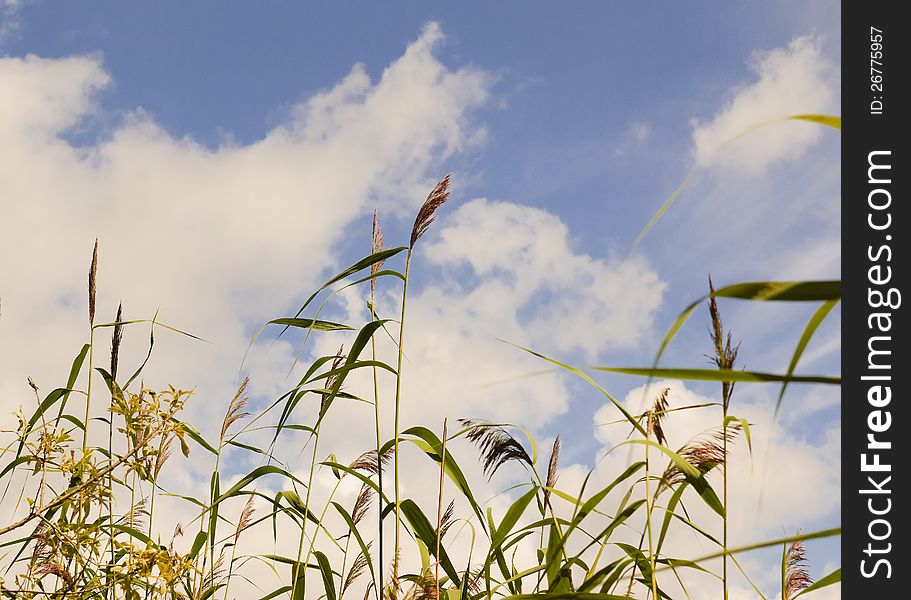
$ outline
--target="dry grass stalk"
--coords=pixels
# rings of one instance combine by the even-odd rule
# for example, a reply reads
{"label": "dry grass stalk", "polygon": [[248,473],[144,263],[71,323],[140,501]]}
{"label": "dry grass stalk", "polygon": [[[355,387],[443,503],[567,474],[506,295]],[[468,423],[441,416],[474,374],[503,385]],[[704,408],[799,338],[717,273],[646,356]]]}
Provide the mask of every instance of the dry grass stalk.
{"label": "dry grass stalk", "polygon": [[416,243],[423,235],[434,221],[436,210],[446,202],[451,192],[450,185],[451,174],[444,177],[433,189],[428,196],[418,213],[415,220],[410,240],[410,248],[413,249]]}

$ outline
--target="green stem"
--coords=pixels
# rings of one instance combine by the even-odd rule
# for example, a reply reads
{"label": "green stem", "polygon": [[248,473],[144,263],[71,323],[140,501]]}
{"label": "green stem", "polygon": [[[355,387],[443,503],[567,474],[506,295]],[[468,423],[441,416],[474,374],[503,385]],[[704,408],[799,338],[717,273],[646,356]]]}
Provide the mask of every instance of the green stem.
{"label": "green stem", "polygon": [[93,371],[94,327],[90,327],[89,358],[89,365],[87,386],[86,395],[87,393],[83,433],[83,446],[82,444],[83,458],[87,450],[87,440],[89,425],[89,421],[92,389]]}
{"label": "green stem", "polygon": [[[307,512],[309,512],[310,500],[310,496],[313,485],[314,474],[318,449],[320,426],[318,423],[314,431],[314,445],[312,454],[304,505],[305,512],[302,516],[301,531],[296,562],[300,571],[297,573],[292,582],[291,598],[295,598],[298,579],[301,579],[300,574],[305,571],[305,566],[301,566],[300,563],[303,551],[307,519]],[[305,579],[304,586],[301,593],[302,598],[305,590]]]}
{"label": "green stem", "polygon": [[[728,457],[727,440],[727,399],[725,399],[723,410],[723,454],[724,458],[723,471],[723,498],[722,502],[724,507],[723,522],[723,548],[725,552],[727,551],[728,543],[728,492],[727,461]],[[727,557],[727,553],[723,558],[723,594],[724,600],[728,600]]]}
{"label": "green stem", "polygon": [[[375,416],[376,447],[378,467],[378,486],[380,493],[377,500],[378,511],[378,562],[379,582],[374,582],[374,590],[377,596],[377,600],[380,600],[380,589],[384,584],[383,572],[384,562],[383,555],[384,543],[383,520],[383,469],[381,451],[381,436],[378,381],[378,373],[376,365],[372,367],[373,373]],[[376,280],[371,281],[371,316],[372,322],[377,321],[377,316],[375,300],[375,288]],[[372,359],[375,363],[377,359],[375,336],[371,336]]]}
{"label": "green stem", "polygon": [[409,249],[406,260],[401,308],[400,325],[396,374],[396,386],[394,416],[394,467],[395,527],[393,569],[393,584],[396,588],[396,597],[398,584],[401,531],[400,490],[399,452],[400,430],[401,377],[403,360],[403,346],[407,293],[412,250]]}
{"label": "green stem", "polygon": [[652,596],[653,600],[660,600],[657,590],[657,580],[656,573],[652,527],[651,523],[652,519],[652,509],[650,488],[649,449],[649,445],[646,443],[645,448],[646,471],[645,478],[646,497],[647,517],[647,526],[649,550],[649,558],[651,573],[651,580]]}

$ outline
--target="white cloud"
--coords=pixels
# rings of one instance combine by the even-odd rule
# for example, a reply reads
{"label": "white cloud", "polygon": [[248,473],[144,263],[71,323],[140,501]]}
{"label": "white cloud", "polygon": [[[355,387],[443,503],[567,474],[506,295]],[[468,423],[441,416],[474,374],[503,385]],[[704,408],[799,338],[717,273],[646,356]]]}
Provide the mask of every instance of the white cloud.
{"label": "white cloud", "polygon": [[467,297],[471,306],[486,305],[490,294],[495,294],[501,307],[489,315],[493,322],[500,321],[500,315],[514,312],[534,303],[535,311],[526,317],[527,339],[545,342],[562,353],[583,349],[591,358],[604,351],[634,347],[644,339],[651,330],[653,318],[661,302],[665,286],[645,259],[641,257],[599,259],[573,250],[569,230],[556,216],[543,210],[506,202],[495,202],[479,199],[462,205],[449,218],[439,237],[440,241],[426,248],[432,263],[451,269],[467,263],[478,278],[476,287],[451,290],[458,297]]}
{"label": "white cloud", "polygon": [[26,0],[0,0],[0,45],[11,36],[18,32],[21,22],[19,11]]}
{"label": "white cloud", "polygon": [[[483,140],[484,128],[471,120],[471,110],[488,102],[491,78],[473,68],[448,69],[433,56],[442,33],[432,25],[375,81],[358,65],[340,83],[293,108],[286,121],[255,143],[207,148],[190,138],[176,138],[138,108],[98,141],[78,148],[64,138],[70,127],[92,126],[101,113],[96,98],[111,81],[97,56],[48,60],[32,56],[0,60],[0,87],[12,91],[0,111],[0,175],[5,223],[13,223],[0,242],[5,261],[0,324],[0,390],[3,413],[35,402],[24,380],[31,374],[45,393],[59,383],[73,355],[87,337],[85,275],[94,236],[101,238],[98,322],[110,321],[122,297],[128,318],[151,317],[160,306],[160,319],[206,337],[211,343],[194,342],[159,330],[146,384],[193,386],[197,393],[188,405],[189,419],[211,432],[218,426],[253,325],[281,314],[297,295],[312,288],[326,268],[336,268],[333,250],[372,200],[388,215],[421,198],[442,159]],[[495,338],[595,354],[611,348],[632,348],[651,325],[665,286],[643,258],[596,258],[573,249],[566,225],[552,213],[511,203],[475,200],[446,213],[418,249],[417,262],[427,260],[434,271],[471,271],[463,278],[447,274],[415,287],[410,297],[402,425],[425,424],[433,428],[445,416],[515,420],[536,429],[568,407],[569,391],[563,379],[553,372],[530,377],[543,363]],[[371,445],[373,429],[370,406],[338,402],[326,422],[325,447],[347,462]],[[298,347],[284,339],[269,348],[258,345],[247,360],[255,396],[273,399],[291,385],[285,375]],[[161,483],[181,492],[206,492],[209,456],[197,451]],[[129,371],[145,354],[148,330],[129,327],[120,369]],[[482,498],[493,494],[470,450],[464,449],[463,467]],[[175,522],[187,519],[171,501],[161,500],[159,525],[166,540]],[[434,489],[416,475],[402,481],[406,494],[431,503]],[[364,318],[361,292],[343,291],[340,312]],[[334,353],[345,334],[318,338],[307,352]],[[391,381],[383,378],[384,435],[391,433]],[[270,530],[249,536],[249,547],[273,551]],[[414,453],[402,458],[407,473],[422,473],[426,458]],[[291,444],[287,458],[302,475],[307,452]],[[105,365],[108,330],[99,331],[95,365]],[[382,292],[379,310],[388,314],[399,300],[395,291]],[[232,473],[251,467],[228,455],[224,486]],[[371,383],[359,372],[348,381],[354,391]],[[333,481],[330,476],[313,492],[323,501]],[[395,346],[380,335],[380,352],[389,357]],[[302,406],[295,420],[304,422],[313,406]],[[293,555],[296,539],[279,546]],[[501,515],[507,499],[491,501]],[[354,490],[340,492],[347,503]]]}
{"label": "white cloud", "polygon": [[[347,225],[368,211],[367,201],[397,209],[405,198],[415,203],[434,176],[442,157],[466,147],[478,129],[469,119],[470,110],[488,101],[490,78],[473,68],[450,70],[434,57],[433,48],[443,37],[437,25],[429,25],[417,41],[373,83],[359,65],[336,86],[295,107],[288,120],[251,145],[205,148],[189,138],[174,138],[141,110],[134,111],[104,139],[85,147],[75,147],[60,137],[68,128],[97,112],[96,95],[110,80],[97,58],[77,57],[55,60],[32,57],[0,59],[0,84],[6,95],[0,114],[0,170],[4,221],[10,225],[0,244],[4,258],[2,381],[3,398],[20,397],[24,374],[33,374],[42,386],[53,384],[46,366],[64,364],[84,337],[85,273],[93,237],[100,236],[99,318],[110,319],[121,297],[129,317],[150,317],[159,306],[162,320],[191,328],[214,343],[198,351],[192,364],[170,355],[167,335],[157,365],[175,381],[206,385],[199,374],[225,375],[219,364],[233,363],[250,335],[248,325],[280,314],[299,291],[313,285],[319,272],[333,264],[333,245],[344,236]],[[142,336],[127,330],[127,341],[140,345]]]}
{"label": "white cloud", "polygon": [[[162,319],[208,337],[212,344],[199,344],[159,332],[151,375],[155,382],[197,387],[189,408],[209,429],[217,426],[253,324],[278,315],[298,293],[310,290],[333,261],[334,250],[371,202],[396,215],[423,195],[442,159],[483,139],[484,128],[471,120],[472,109],[489,102],[491,77],[472,68],[448,69],[432,53],[442,34],[433,24],[376,81],[357,65],[342,81],[291,110],[287,120],[256,143],[207,148],[188,138],[174,138],[139,108],[99,142],[77,148],[62,138],[67,129],[94,118],[97,95],[111,79],[96,57],[0,59],[0,88],[13,91],[0,109],[0,179],[6,234],[0,241],[5,266],[0,325],[0,394],[3,413],[33,401],[24,378],[32,374],[45,391],[60,382],[69,360],[85,338],[85,274],[92,238],[101,237],[99,320],[109,320],[122,297],[129,317],[150,317],[160,305]],[[649,334],[666,286],[644,257],[596,257],[575,249],[567,226],[553,213],[512,203],[480,200],[445,209],[433,232],[421,242],[416,258],[445,273],[413,288],[409,303],[402,424],[438,426],[443,417],[473,416],[512,421],[537,429],[569,407],[569,387],[557,373],[528,376],[546,365],[498,341],[498,337],[561,353],[580,352],[590,357],[606,351],[632,348]],[[788,489],[802,507],[796,512],[776,498],[763,510],[772,526],[791,525],[810,514],[830,510],[836,496],[820,447],[780,435],[773,457],[803,456],[774,478],[775,490]],[[326,445],[345,463],[373,443],[372,413],[366,404],[338,403],[326,421]],[[272,398],[290,386],[285,374],[298,347],[282,340],[268,350],[256,348],[248,360],[255,395]],[[405,494],[433,507],[434,486],[425,485],[426,458],[413,451],[403,456]],[[206,457],[197,452],[167,483],[205,490]],[[484,483],[472,449],[454,447],[480,499],[492,495],[497,486]],[[128,329],[126,363],[144,354],[147,333]],[[357,291],[344,292],[341,311],[355,316],[365,300]],[[333,353],[346,335],[315,339],[314,352]],[[380,296],[380,312],[389,317],[399,297],[393,291]],[[607,477],[624,458],[617,453],[599,466],[599,477]],[[335,481],[326,473],[313,491],[322,501]],[[271,531],[263,531],[248,547],[271,550]],[[756,486],[738,479],[745,496],[734,501],[748,507]],[[350,377],[351,390],[370,389],[363,373]],[[703,425],[681,414],[677,433]],[[581,465],[566,467],[562,480],[569,488]],[[382,380],[382,402],[388,408],[392,395],[388,377]],[[751,524],[737,524],[735,535],[752,540]],[[763,406],[740,414],[761,424]],[[494,498],[494,513],[502,516],[509,498]],[[380,352],[389,357],[393,343],[380,335]],[[696,397],[676,382],[679,402]],[[166,508],[161,524],[182,518]],[[347,504],[356,490],[344,488],[340,496]],[[308,469],[302,460],[292,460],[300,475]],[[762,425],[757,425],[756,444],[762,449]],[[309,406],[303,406],[296,420],[304,423]],[[296,539],[281,548],[293,555]],[[391,411],[382,426],[388,438]],[[810,478],[797,479],[802,464]]]}
{"label": "white cloud", "polygon": [[799,114],[832,114],[838,108],[838,90],[837,69],[822,53],[820,39],[812,37],[800,37],[793,40],[788,47],[754,53],[749,65],[757,80],[737,88],[722,110],[706,121],[696,121],[693,133],[694,148],[697,164],[712,163],[757,172],[774,160],[798,160],[823,132],[818,124],[791,121],[773,123],[753,131],[741,140],[731,143],[736,137],[759,124]]}

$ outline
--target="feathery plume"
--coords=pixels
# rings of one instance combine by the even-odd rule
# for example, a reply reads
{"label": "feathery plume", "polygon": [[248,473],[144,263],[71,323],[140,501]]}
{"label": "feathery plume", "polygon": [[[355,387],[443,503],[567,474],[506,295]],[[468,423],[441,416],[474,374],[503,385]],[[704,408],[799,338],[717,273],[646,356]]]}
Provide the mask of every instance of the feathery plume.
{"label": "feathery plume", "polygon": [[246,390],[249,384],[249,377],[245,377],[230,403],[223,421],[220,437],[223,440],[230,427],[237,421],[249,416],[249,412],[243,412],[250,398],[246,394]]}
{"label": "feathery plume", "polygon": [[663,429],[662,423],[667,414],[668,403],[667,398],[670,388],[664,388],[658,395],[653,404],[652,409],[648,412],[647,425],[647,432],[649,436],[654,436],[660,445],[666,445],[666,438]]}
{"label": "feathery plume", "polygon": [[445,537],[451,527],[455,523],[454,514],[454,501],[450,501],[440,520],[440,524],[436,533],[439,540],[441,540]]}
{"label": "feathery plume", "polygon": [[[369,557],[362,552],[356,558],[353,562],[341,590],[343,594],[364,571],[367,567],[369,563]],[[372,546],[372,542],[367,544],[368,553]]]}
{"label": "feathery plume", "polygon": [[379,458],[375,449],[368,450],[355,459],[349,466],[352,470],[361,470],[373,475],[379,474],[381,468],[385,466],[391,459],[395,449],[391,446]]}
{"label": "feathery plume", "polygon": [[94,325],[95,312],[96,308],[96,294],[98,247],[98,238],[95,239],[95,240],[90,269],[88,275],[88,285],[89,319],[90,327]]}
{"label": "feathery plume", "polygon": [[493,423],[476,421],[471,419],[460,419],[459,422],[465,427],[470,429],[466,437],[480,448],[485,475],[490,479],[501,466],[509,461],[516,460],[531,466],[533,462],[524,447],[517,441],[502,427]]}
{"label": "feathery plume", "polygon": [[[341,345],[334,358],[330,366],[330,371],[334,371],[338,368],[345,357],[344,354],[344,345]],[[328,390],[333,390],[339,382],[339,374],[335,373],[327,378],[325,389]],[[322,397],[320,409],[320,415],[323,415],[327,409],[331,394],[327,392],[322,394]]]}
{"label": "feathery plume", "polygon": [[65,582],[66,586],[65,593],[74,590],[76,584],[75,579],[64,567],[57,563],[50,563],[41,565],[35,570],[34,574],[38,576],[49,575],[54,575]]}
{"label": "feathery plume", "polygon": [[[715,292],[711,278],[709,277],[710,298],[709,303],[709,309],[712,326],[710,332],[714,354],[708,358],[721,370],[728,370],[733,369],[740,346],[732,346],[732,337],[729,331],[725,337],[723,325],[716,299]],[[728,407],[734,386],[734,382],[722,382],[722,400],[725,411]]]}
{"label": "feathery plume", "polygon": [[[694,439],[688,442],[678,450],[677,454],[697,470],[704,474],[719,466],[724,466],[726,457],[724,448],[725,442],[732,443],[742,429],[742,424],[738,422],[730,423],[726,428],[718,428],[710,431],[708,435]],[[670,461],[662,476],[656,494],[666,489],[686,481],[686,476],[674,461]]]}
{"label": "feathery plume", "polygon": [[[375,254],[382,251],[384,242],[383,230],[378,221],[376,209],[374,211],[373,217],[372,240],[372,253]],[[374,279],[371,280],[371,287],[375,289],[375,278],[380,269],[382,268],[384,261],[378,261],[371,266],[371,274]]]}
{"label": "feathery plume", "polygon": [[370,507],[374,495],[372,488],[364,484],[361,489],[352,509],[352,520],[356,525],[365,517]]}
{"label": "feathery plume", "polygon": [[[790,600],[807,587],[812,584],[812,580],[808,572],[807,567],[806,550],[804,544],[800,539],[793,542],[787,551],[783,563],[782,600]],[[799,536],[802,530],[798,530],[797,534]]]}
{"label": "feathery plume", "polygon": [[238,520],[234,537],[234,542],[236,545],[241,534],[249,525],[255,512],[254,503],[255,496],[250,494],[242,510]]}
{"label": "feathery plume", "polygon": [[423,235],[433,222],[435,218],[434,214],[439,207],[446,202],[451,192],[450,185],[450,180],[451,174],[447,174],[432,190],[417,214],[413,227],[409,246],[412,250],[416,243]]}

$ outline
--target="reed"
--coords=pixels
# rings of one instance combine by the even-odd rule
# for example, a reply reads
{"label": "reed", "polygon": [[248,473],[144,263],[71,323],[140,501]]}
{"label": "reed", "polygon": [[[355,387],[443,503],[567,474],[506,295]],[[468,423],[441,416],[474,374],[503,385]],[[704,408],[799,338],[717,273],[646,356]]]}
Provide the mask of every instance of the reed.
{"label": "reed", "polygon": [[[353,339],[333,355],[316,357],[291,389],[272,401],[250,398],[247,378],[224,403],[223,418],[213,429],[212,442],[182,417],[192,394],[180,388],[151,389],[142,384],[144,361],[135,371],[119,365],[124,330],[144,324],[151,326],[150,353],[155,331],[183,332],[154,319],[125,321],[121,305],[112,323],[96,323],[98,249],[93,251],[89,280],[89,339],[72,363],[68,380],[44,396],[35,381],[28,381],[36,402],[30,414],[20,413],[13,428],[4,431],[0,482],[19,496],[16,515],[0,528],[5,573],[0,596],[8,598],[123,598],[132,600],[233,598],[261,564],[279,576],[278,585],[256,579],[261,599],[306,597],[459,600],[541,597],[667,598],[677,586],[685,597],[690,573],[713,572],[712,561],[720,558],[724,595],[729,592],[728,562],[741,568],[734,556],[760,548],[783,546],[781,593],[785,600],[838,581],[836,572],[811,585],[803,540],[839,535],[836,528],[730,548],[727,539],[728,500],[726,475],[734,441],[750,436],[750,425],[729,411],[735,382],[769,380],[735,368],[737,349],[723,325],[717,299],[733,296],[746,301],[833,301],[833,287],[822,282],[739,284],[717,288],[685,310],[665,346],[697,306],[708,300],[713,369],[597,368],[583,370],[530,350],[534,356],[587,383],[617,409],[617,424],[630,430],[625,444],[643,445],[642,457],[595,490],[590,475],[578,491],[562,488],[561,457],[567,437],[556,437],[548,455],[539,457],[535,437],[517,425],[467,418],[450,425],[403,427],[403,375],[408,289],[415,249],[451,193],[448,176],[435,186],[417,213],[407,246],[386,248],[375,214],[370,254],[329,279],[294,316],[275,319],[270,324],[304,331],[304,338],[347,331]],[[591,374],[615,371],[650,377],[661,375],[721,383],[722,424],[675,449],[668,448],[669,414],[682,410],[714,410],[715,405],[677,406],[669,389],[661,389],[645,413],[630,415]],[[326,447],[324,431],[338,401],[367,406],[364,421],[374,432],[360,455],[343,461]],[[359,325],[322,320],[321,310],[340,289],[366,284],[370,318]],[[192,453],[203,453],[212,466],[208,492],[194,495],[164,487],[165,475]],[[402,284],[396,349],[384,354],[375,337],[388,334],[377,303],[379,285],[386,282]],[[89,431],[92,370],[107,384],[110,400],[107,438],[94,447]],[[413,481],[428,487],[428,507],[402,494],[401,452],[410,444],[429,460]],[[476,453],[484,477],[493,485],[505,476],[507,505],[477,500],[480,493],[457,454],[467,447]],[[697,536],[712,547],[706,557],[672,556],[665,550],[668,537],[683,532]],[[683,504],[702,503],[723,519],[722,540],[708,533],[709,524],[691,522]],[[242,461],[259,464],[223,490],[224,455],[228,449]],[[291,434],[306,438],[304,465],[292,470],[276,453],[291,446]],[[109,370],[93,365],[93,344],[108,327],[113,335]],[[256,530],[271,538],[276,548],[291,547],[286,556],[244,545]],[[164,495],[185,507],[181,523],[166,522],[159,505]],[[383,522],[394,510],[395,532],[392,557],[384,553]],[[383,371],[395,377],[395,396],[382,403],[380,380]],[[68,401],[84,380],[85,417]],[[387,496],[383,465],[392,461],[394,498]],[[335,476],[326,493],[313,490],[319,473]],[[360,486],[353,503],[339,500],[348,482]],[[381,418],[391,410],[395,429],[384,436]],[[720,499],[711,485],[720,469],[723,486]],[[360,370],[365,376],[362,390],[348,376]],[[835,376],[812,378],[821,385],[839,383]],[[165,544],[161,531],[174,531]],[[801,294],[787,296],[796,284]]]}

